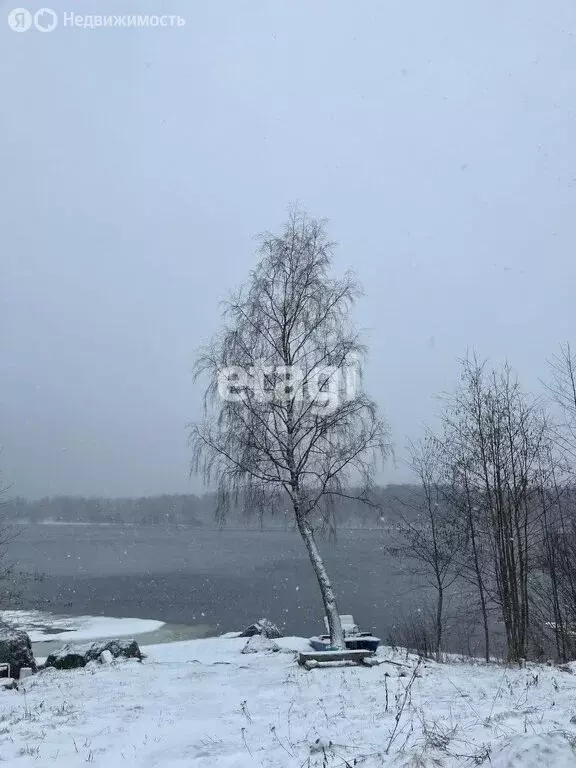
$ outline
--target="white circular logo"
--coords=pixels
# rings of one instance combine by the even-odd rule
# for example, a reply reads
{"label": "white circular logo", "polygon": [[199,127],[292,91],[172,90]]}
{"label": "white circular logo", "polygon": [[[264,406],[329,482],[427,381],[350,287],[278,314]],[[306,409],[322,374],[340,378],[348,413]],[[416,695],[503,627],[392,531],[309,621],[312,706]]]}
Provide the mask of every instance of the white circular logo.
{"label": "white circular logo", "polygon": [[8,17],[8,24],[13,31],[20,32],[28,31],[32,25],[33,19],[31,12],[23,8],[16,8],[9,12]]}
{"label": "white circular logo", "polygon": [[58,23],[58,18],[56,13],[54,10],[47,8],[42,8],[34,14],[34,24],[37,30],[43,32],[50,32],[54,30]]}

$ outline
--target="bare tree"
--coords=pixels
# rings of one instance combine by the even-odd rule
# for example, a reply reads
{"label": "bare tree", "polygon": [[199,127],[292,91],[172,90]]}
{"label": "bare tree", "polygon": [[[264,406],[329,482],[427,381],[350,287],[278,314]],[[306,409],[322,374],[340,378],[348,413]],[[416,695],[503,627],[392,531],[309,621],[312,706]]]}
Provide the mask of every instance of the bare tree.
{"label": "bare tree", "polygon": [[410,504],[412,513],[408,516],[402,515],[403,521],[400,534],[405,544],[399,549],[403,556],[404,569],[408,568],[415,574],[425,578],[434,591],[435,603],[433,620],[434,634],[432,648],[438,660],[441,654],[443,638],[444,618],[447,596],[451,588],[460,577],[463,568],[462,563],[467,546],[468,534],[466,520],[461,518],[455,506],[451,488],[446,485],[443,470],[442,446],[436,438],[428,436],[425,440],[412,444],[410,448],[412,471],[421,483],[415,504]]}
{"label": "bare tree", "polygon": [[315,532],[331,518],[331,500],[352,495],[351,484],[363,488],[359,496],[368,503],[373,467],[387,453],[387,430],[373,402],[362,390],[361,362],[366,352],[351,321],[351,309],[361,289],[351,273],[336,279],[329,275],[335,245],[327,239],[325,224],[294,209],[280,236],[268,233],[261,237],[260,260],[247,282],[224,304],[225,327],[198,358],[196,374],[208,376],[204,421],[191,426],[193,470],[202,472],[207,483],[218,481],[220,514],[224,514],[233,496],[242,493],[247,506],[263,513],[279,493],[287,498],[317,578],[334,647],[345,647],[334,591],[318,547]]}
{"label": "bare tree", "polygon": [[572,473],[576,475],[576,358],[569,343],[560,344],[560,350],[549,362],[552,378],[547,387],[553,399],[560,409],[561,419],[555,430],[556,441]]}
{"label": "bare tree", "polygon": [[454,506],[467,524],[469,550],[462,564],[461,574],[463,578],[474,586],[477,590],[480,613],[482,618],[482,624],[484,639],[484,653],[485,661],[489,664],[491,657],[491,645],[489,615],[489,610],[492,599],[490,592],[488,570],[488,561],[490,556],[485,527],[485,518],[482,514],[478,488],[472,482],[470,467],[470,457],[457,455],[449,468],[452,478],[452,485],[455,501]]}
{"label": "bare tree", "polygon": [[537,557],[538,576],[534,584],[534,604],[542,619],[543,627],[552,631],[557,657],[564,661],[572,659],[576,651],[576,490],[573,483],[576,473],[576,358],[569,343],[564,343],[549,362],[551,377],[546,385],[552,401],[551,405],[555,418],[551,432],[553,439],[551,446],[543,462],[543,479],[540,493],[542,542]]}
{"label": "bare tree", "polygon": [[543,640],[551,634],[554,641],[557,658],[563,661],[573,660],[576,649],[576,494],[572,479],[565,474],[564,456],[551,449],[542,470],[543,480],[539,489],[541,537],[536,557],[536,571],[533,578],[532,591],[533,606],[541,620]]}
{"label": "bare tree", "polygon": [[539,519],[538,490],[542,481],[541,472],[542,458],[548,448],[548,429],[546,420],[539,404],[526,396],[507,364],[501,371],[486,372],[486,367],[475,359],[463,361],[462,383],[455,394],[447,398],[449,407],[444,418],[447,441],[457,458],[457,467],[466,469],[465,480],[474,508],[482,516],[491,554],[492,570],[489,581],[493,581],[507,636],[509,661],[526,657],[529,625],[529,566],[535,540],[539,535]]}

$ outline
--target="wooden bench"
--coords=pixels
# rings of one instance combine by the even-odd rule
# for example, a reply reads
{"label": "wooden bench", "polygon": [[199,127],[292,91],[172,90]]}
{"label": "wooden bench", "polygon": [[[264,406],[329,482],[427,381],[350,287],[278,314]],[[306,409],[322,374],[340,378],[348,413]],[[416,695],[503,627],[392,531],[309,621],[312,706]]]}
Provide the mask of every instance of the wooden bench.
{"label": "wooden bench", "polygon": [[312,669],[321,665],[333,662],[351,662],[357,664],[363,664],[368,666],[372,666],[378,663],[375,657],[374,651],[360,649],[358,650],[315,651],[309,652],[300,652],[298,658],[298,664],[308,669]]}

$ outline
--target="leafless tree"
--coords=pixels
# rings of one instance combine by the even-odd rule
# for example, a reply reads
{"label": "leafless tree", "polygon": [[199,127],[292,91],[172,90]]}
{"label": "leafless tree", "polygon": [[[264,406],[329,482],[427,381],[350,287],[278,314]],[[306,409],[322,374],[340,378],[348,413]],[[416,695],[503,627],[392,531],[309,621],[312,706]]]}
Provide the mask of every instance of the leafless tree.
{"label": "leafless tree", "polygon": [[551,636],[554,643],[557,658],[562,661],[574,660],[576,652],[576,492],[571,478],[566,476],[563,455],[550,450],[543,472],[544,479],[539,490],[541,534],[541,541],[538,549],[532,586],[533,604],[541,623],[543,640]]}
{"label": "leafless tree", "polygon": [[410,515],[402,515],[403,521],[400,532],[404,545],[399,548],[403,558],[403,568],[425,578],[434,591],[435,597],[432,649],[437,658],[441,657],[446,600],[451,588],[462,575],[463,562],[467,548],[468,533],[466,520],[461,517],[454,505],[454,496],[451,489],[445,482],[442,444],[431,435],[425,439],[410,446],[410,462],[412,470],[421,485],[415,504],[411,504]]}
{"label": "leafless tree", "polygon": [[538,575],[543,577],[534,580],[534,604],[541,617],[543,626],[552,631],[557,657],[564,661],[573,659],[576,652],[576,491],[574,484],[576,473],[576,359],[569,343],[563,343],[559,351],[549,362],[551,378],[547,385],[556,417],[551,431],[553,440],[543,463],[543,479],[540,491],[542,541],[538,556]]}
{"label": "leafless tree", "polygon": [[224,514],[233,496],[242,493],[248,507],[263,513],[276,495],[283,494],[290,504],[296,525],[304,542],[320,588],[333,647],[345,647],[334,591],[317,544],[317,527],[330,519],[331,501],[340,496],[349,496],[351,484],[363,488],[359,496],[368,503],[374,465],[387,455],[388,432],[372,400],[362,390],[361,364],[365,351],[351,320],[351,310],[361,290],[352,273],[339,278],[329,276],[335,245],[328,240],[324,223],[294,209],[280,235],[267,233],[261,237],[260,260],[249,279],[224,305],[225,326],[198,358],[196,373],[208,377],[205,418],[190,428],[194,470],[202,472],[207,483],[218,481],[220,514]]}
{"label": "leafless tree", "polygon": [[444,417],[446,440],[456,457],[455,468],[460,471],[463,488],[469,495],[475,512],[473,519],[482,518],[491,556],[492,571],[483,583],[493,582],[506,631],[509,660],[519,660],[527,655],[529,623],[529,567],[534,541],[539,535],[540,508],[538,504],[538,490],[542,481],[541,471],[542,457],[548,448],[548,426],[540,405],[524,393],[508,365],[499,371],[487,371],[486,366],[474,358],[463,361],[461,386],[448,399],[448,407]]}
{"label": "leafless tree", "polygon": [[551,381],[546,385],[561,413],[560,423],[556,426],[555,435],[559,447],[573,475],[576,474],[576,358],[569,343],[560,344],[560,350],[549,362],[551,373]]}

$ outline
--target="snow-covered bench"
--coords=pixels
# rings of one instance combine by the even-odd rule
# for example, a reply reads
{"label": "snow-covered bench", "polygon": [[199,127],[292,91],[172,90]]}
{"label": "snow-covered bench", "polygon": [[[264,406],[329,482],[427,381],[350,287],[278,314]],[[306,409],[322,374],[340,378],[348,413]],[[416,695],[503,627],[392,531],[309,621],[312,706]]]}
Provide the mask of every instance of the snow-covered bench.
{"label": "snow-covered bench", "polygon": [[[355,624],[354,619],[352,615],[340,615],[340,620],[343,632],[345,637],[348,635],[359,634],[359,627]],[[328,633],[330,632],[328,618],[324,616],[324,621],[326,629]]]}
{"label": "snow-covered bench", "polygon": [[330,664],[336,662],[351,662],[357,664],[364,664],[371,667],[379,662],[375,658],[375,652],[368,650],[337,650],[335,651],[324,651],[300,652],[298,658],[298,664],[308,669],[312,669],[319,666]]}

